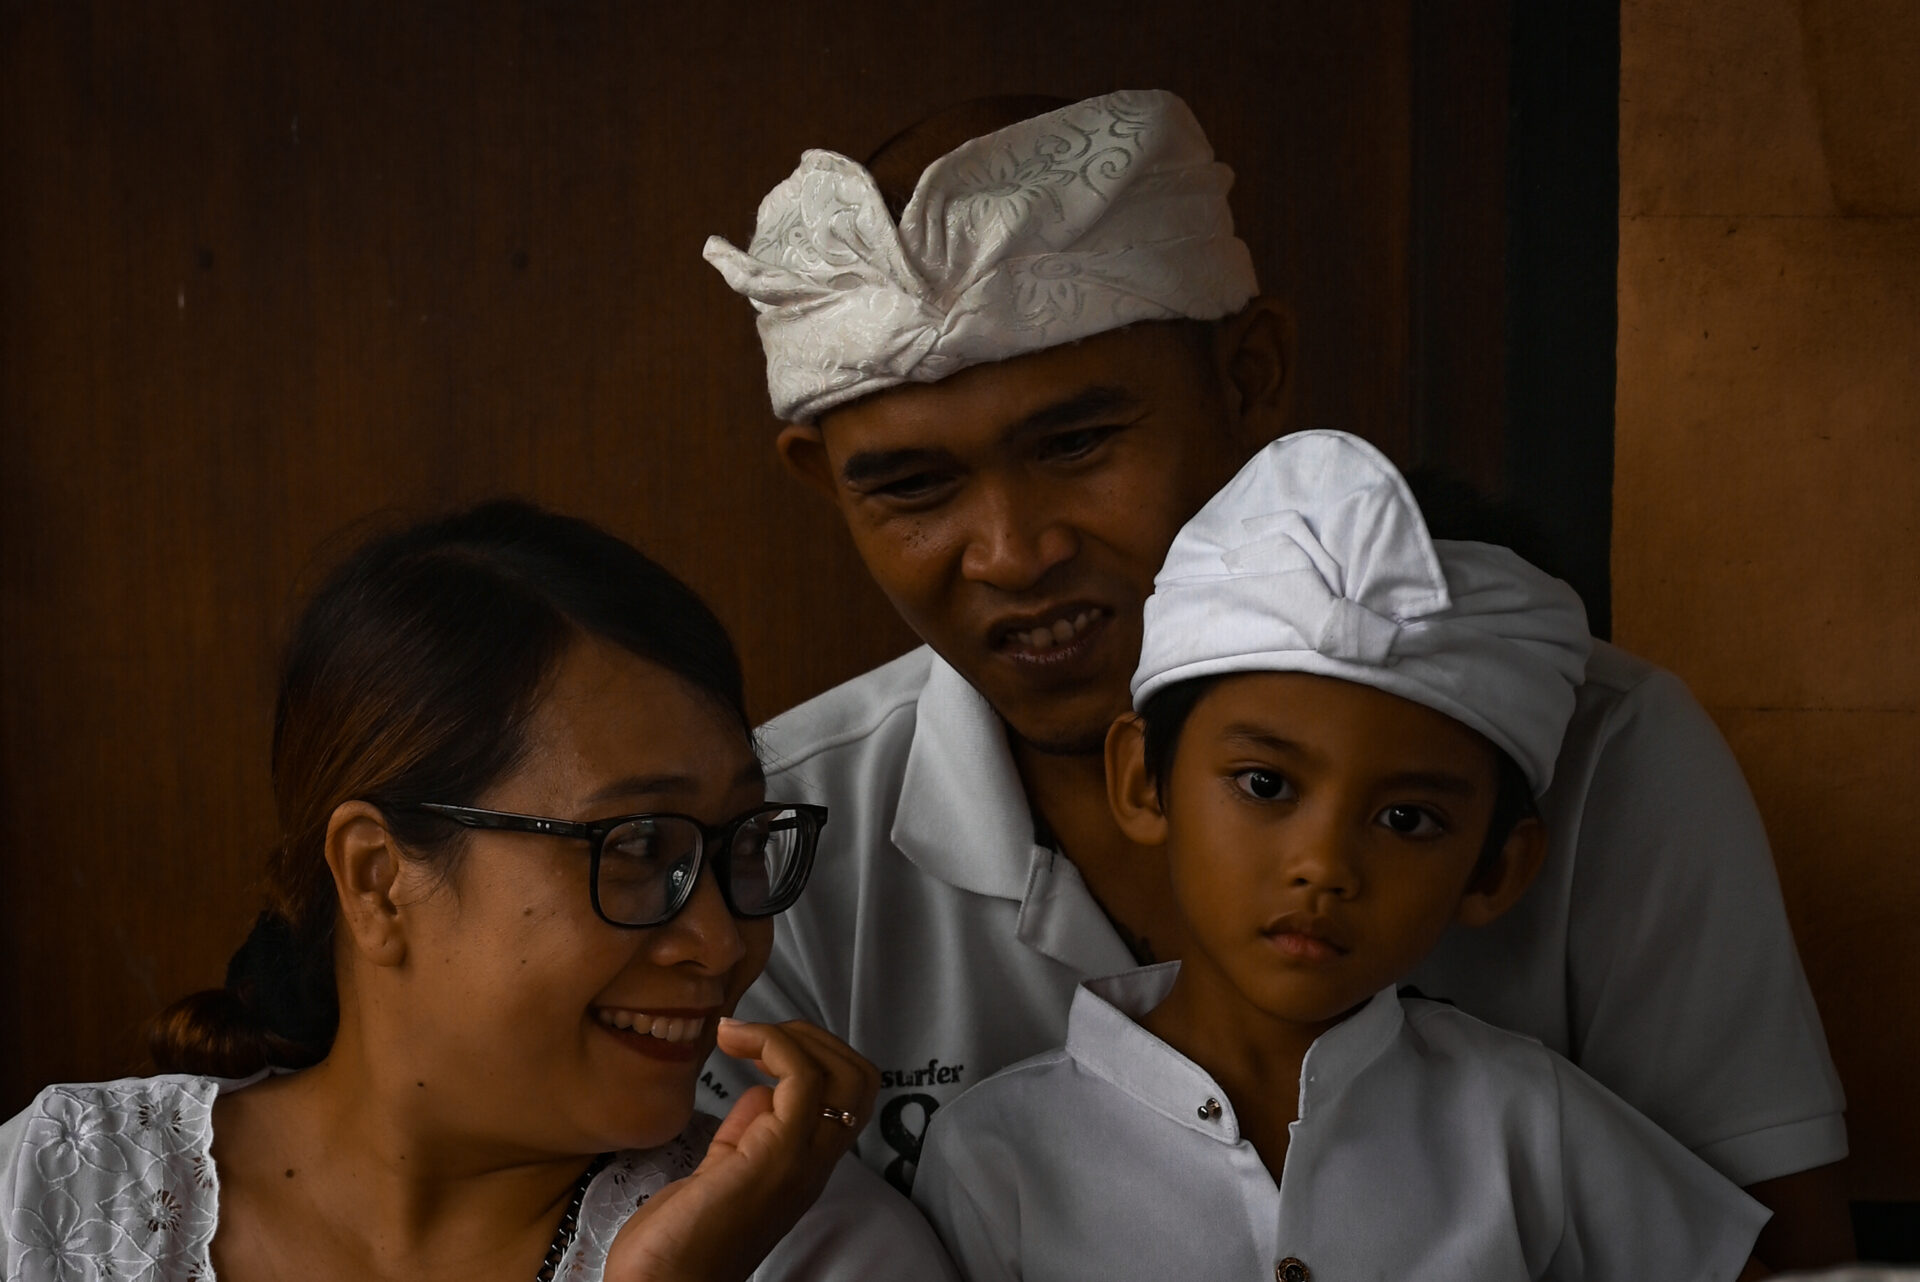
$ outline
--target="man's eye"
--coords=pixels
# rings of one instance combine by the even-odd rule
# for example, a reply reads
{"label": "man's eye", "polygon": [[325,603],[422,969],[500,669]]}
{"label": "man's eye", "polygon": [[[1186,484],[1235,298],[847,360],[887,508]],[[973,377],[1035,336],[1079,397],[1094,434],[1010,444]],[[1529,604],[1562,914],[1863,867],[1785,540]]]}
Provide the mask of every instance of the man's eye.
{"label": "man's eye", "polygon": [[1233,776],[1235,782],[1242,792],[1258,800],[1267,801],[1289,799],[1292,795],[1292,786],[1286,778],[1273,770],[1257,769],[1242,770]]}
{"label": "man's eye", "polygon": [[1419,838],[1437,837],[1445,831],[1445,826],[1433,813],[1422,807],[1411,805],[1396,805],[1385,808],[1378,817],[1378,822],[1398,835]]}
{"label": "man's eye", "polygon": [[922,472],[889,479],[872,484],[864,490],[864,497],[899,503],[911,503],[924,501],[939,496],[950,483],[951,478],[941,473]]}
{"label": "man's eye", "polygon": [[1040,449],[1042,457],[1051,461],[1076,461],[1092,454],[1120,429],[1111,425],[1076,429],[1055,433],[1043,439]]}

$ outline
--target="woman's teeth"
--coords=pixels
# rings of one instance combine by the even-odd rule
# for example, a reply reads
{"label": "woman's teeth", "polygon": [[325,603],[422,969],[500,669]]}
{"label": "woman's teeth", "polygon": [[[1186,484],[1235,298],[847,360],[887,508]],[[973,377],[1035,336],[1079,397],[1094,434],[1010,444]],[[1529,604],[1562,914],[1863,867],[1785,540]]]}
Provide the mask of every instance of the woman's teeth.
{"label": "woman's teeth", "polygon": [[1010,634],[1010,639],[1023,647],[1038,651],[1046,651],[1068,643],[1087,629],[1089,625],[1105,613],[1097,608],[1080,612],[1071,619],[1060,619],[1049,625],[1045,625],[1025,631],[1016,631]]}
{"label": "woman's teeth", "polygon": [[706,1022],[704,1017],[683,1017],[651,1016],[641,1012],[600,1008],[594,1011],[597,1020],[607,1026],[632,1031],[674,1043],[686,1043],[694,1041],[702,1032]]}

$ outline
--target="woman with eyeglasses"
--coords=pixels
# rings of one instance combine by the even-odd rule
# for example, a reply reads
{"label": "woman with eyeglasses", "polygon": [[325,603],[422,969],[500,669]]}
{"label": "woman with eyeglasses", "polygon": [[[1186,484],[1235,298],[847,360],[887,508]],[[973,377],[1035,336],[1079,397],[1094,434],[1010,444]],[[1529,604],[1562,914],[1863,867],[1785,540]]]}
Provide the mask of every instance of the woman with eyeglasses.
{"label": "woman with eyeglasses", "polygon": [[[618,1280],[952,1276],[917,1213],[846,1154],[876,1095],[876,1071],[835,1038],[811,1026],[739,1024],[725,1018],[768,958],[775,916],[803,890],[825,811],[765,797],[732,644],[692,591],[634,549],[587,523],[502,501],[374,540],[336,569],[305,608],[286,655],[274,726],[273,773],[281,834],[265,873],[267,906],[230,964],[225,987],[187,997],[157,1018],[150,1042],[162,1076],[50,1088],[0,1133],[0,1277],[193,1279]],[[776,1084],[743,1094],[720,1122],[693,1112],[701,1065],[714,1048],[756,1063]]]}

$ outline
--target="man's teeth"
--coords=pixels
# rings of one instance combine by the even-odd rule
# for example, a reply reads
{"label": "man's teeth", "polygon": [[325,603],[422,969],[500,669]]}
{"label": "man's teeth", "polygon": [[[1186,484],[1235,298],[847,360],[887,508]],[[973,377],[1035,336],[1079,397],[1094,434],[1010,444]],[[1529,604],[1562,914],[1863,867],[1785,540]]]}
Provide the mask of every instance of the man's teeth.
{"label": "man's teeth", "polygon": [[1070,620],[1063,618],[1049,625],[1044,625],[1025,631],[1016,631],[1011,634],[1011,640],[1026,648],[1038,651],[1047,651],[1070,642],[1105,612],[1098,609],[1081,611]]}
{"label": "man's teeth", "polygon": [[694,1041],[704,1029],[704,1017],[681,1017],[651,1016],[641,1012],[601,1008],[594,1013],[599,1022],[611,1027],[633,1031],[669,1042],[684,1043]]}

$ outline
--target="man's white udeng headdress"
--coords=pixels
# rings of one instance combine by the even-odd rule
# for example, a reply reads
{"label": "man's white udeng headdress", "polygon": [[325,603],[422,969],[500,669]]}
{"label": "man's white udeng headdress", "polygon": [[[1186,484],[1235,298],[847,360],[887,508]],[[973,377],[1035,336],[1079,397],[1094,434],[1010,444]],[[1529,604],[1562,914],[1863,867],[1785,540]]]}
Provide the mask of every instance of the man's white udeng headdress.
{"label": "man's white udeng headdress", "polygon": [[972,140],[927,167],[896,225],[866,168],[836,152],[807,150],[795,172],[763,200],[748,252],[712,236],[703,254],[757,309],[774,411],[788,421],[809,422],[836,405],[906,382],[935,382],[967,367],[1065,343],[1146,319],[1213,319],[1238,311],[1258,291],[1250,256],[1234,232],[1225,196],[1233,181],[1185,104],[1167,91],[1124,91],[1081,102]]}
{"label": "man's white udeng headdress", "polygon": [[1256,455],[1177,535],[1145,605],[1142,654],[1131,688],[1136,709],[1167,684],[1204,676],[1261,671],[1301,671],[1369,685],[1439,711],[1477,730],[1514,758],[1538,793],[1549,783],[1591,646],[1584,609],[1573,589],[1501,546],[1433,540],[1403,478],[1372,445],[1342,432],[1308,431],[1281,438]]}

